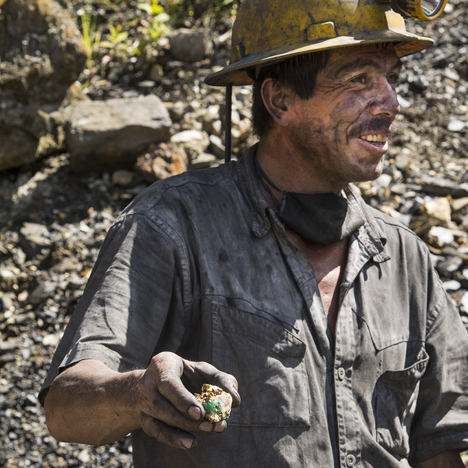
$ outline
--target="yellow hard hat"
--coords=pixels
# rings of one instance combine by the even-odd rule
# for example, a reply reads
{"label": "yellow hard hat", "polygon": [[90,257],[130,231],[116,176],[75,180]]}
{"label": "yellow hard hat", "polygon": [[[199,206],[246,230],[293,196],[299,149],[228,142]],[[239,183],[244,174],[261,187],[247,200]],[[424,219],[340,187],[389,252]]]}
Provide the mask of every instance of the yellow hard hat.
{"label": "yellow hard hat", "polygon": [[342,47],[376,43],[395,43],[396,53],[401,57],[426,49],[434,43],[432,39],[415,35],[406,31],[403,15],[426,21],[434,19],[441,14],[448,0],[244,0],[238,12],[232,34],[231,63],[222,70],[207,77],[205,81],[208,85],[223,86],[252,84],[253,81],[247,72],[249,68],[282,60],[306,53]]}

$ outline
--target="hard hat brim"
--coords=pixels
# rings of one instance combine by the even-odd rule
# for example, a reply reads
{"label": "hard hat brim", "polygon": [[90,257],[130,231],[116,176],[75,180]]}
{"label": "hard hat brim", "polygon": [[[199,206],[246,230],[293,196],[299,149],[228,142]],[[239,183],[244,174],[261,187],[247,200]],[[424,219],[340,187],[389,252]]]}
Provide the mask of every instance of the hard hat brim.
{"label": "hard hat brim", "polygon": [[274,49],[250,54],[238,61],[229,65],[220,71],[210,75],[205,80],[206,84],[214,86],[232,86],[252,85],[253,81],[248,74],[247,69],[255,66],[283,60],[299,55],[317,51],[368,44],[394,42],[397,55],[401,57],[413,54],[431,47],[435,43],[432,39],[415,35],[405,31],[385,30],[371,33],[365,33],[358,37],[345,36],[341,36],[312,43],[302,43],[285,46]]}

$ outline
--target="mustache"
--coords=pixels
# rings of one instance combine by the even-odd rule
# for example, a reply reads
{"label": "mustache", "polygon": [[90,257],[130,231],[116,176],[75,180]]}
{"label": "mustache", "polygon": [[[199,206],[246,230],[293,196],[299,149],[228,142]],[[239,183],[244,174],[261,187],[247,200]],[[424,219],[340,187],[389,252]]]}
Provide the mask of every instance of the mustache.
{"label": "mustache", "polygon": [[357,137],[363,134],[374,132],[377,133],[382,133],[386,134],[390,133],[394,133],[395,127],[391,118],[385,117],[376,117],[371,120],[362,123],[352,129],[349,134],[350,137]]}

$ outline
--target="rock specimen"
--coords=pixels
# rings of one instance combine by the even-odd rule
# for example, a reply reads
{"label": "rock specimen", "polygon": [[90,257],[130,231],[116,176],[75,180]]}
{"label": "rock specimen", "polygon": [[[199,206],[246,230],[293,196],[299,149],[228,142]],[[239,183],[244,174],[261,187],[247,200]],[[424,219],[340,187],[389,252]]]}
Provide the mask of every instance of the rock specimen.
{"label": "rock specimen", "polygon": [[85,101],[77,102],[64,109],[62,116],[65,124],[66,142],[67,149],[70,153],[70,166],[75,172],[94,171],[108,171],[133,168],[137,158],[149,145],[169,140],[172,123],[166,108],[160,99],[153,95],[143,97],[122,99],[114,99],[106,101]]}
{"label": "rock specimen", "polygon": [[59,108],[69,88],[76,80],[84,66],[86,58],[85,48],[79,32],[69,15],[54,0],[0,0],[1,13],[0,20],[0,171],[29,163],[58,149],[61,143],[48,113]]}
{"label": "rock specimen", "polygon": [[214,385],[204,384],[202,388],[202,393],[196,395],[197,399],[202,403],[205,411],[205,418],[214,423],[228,419],[231,411],[232,399],[231,395]]}

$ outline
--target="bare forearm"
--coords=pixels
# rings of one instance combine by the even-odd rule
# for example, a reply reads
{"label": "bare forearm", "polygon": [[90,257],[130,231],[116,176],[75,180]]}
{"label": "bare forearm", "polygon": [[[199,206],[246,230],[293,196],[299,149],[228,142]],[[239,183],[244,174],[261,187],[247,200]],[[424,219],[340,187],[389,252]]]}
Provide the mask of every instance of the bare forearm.
{"label": "bare forearm", "polygon": [[459,451],[449,450],[441,453],[434,457],[423,462],[411,465],[414,468],[466,468],[458,452]]}
{"label": "bare forearm", "polygon": [[186,360],[170,352],[162,352],[152,358],[147,369],[124,373],[117,373],[98,361],[88,360],[80,362],[66,370],[55,379],[46,398],[44,407],[49,431],[59,441],[101,445],[117,440],[134,430],[140,428],[160,442],[178,449],[187,450],[196,446],[197,442],[196,437],[222,433],[227,427],[225,420],[214,423],[204,419],[204,409],[201,403],[192,392],[206,382],[222,387],[231,394],[234,408],[241,403],[236,379],[205,362],[194,362]]}
{"label": "bare forearm", "polygon": [[136,371],[122,374],[112,370],[99,361],[86,360],[79,363],[65,371],[56,378],[46,398],[44,406],[48,428],[53,437],[60,441],[69,442],[76,442],[94,445],[102,445],[120,439],[132,431],[140,427],[140,418],[136,407],[137,391],[137,381],[144,371]]}

